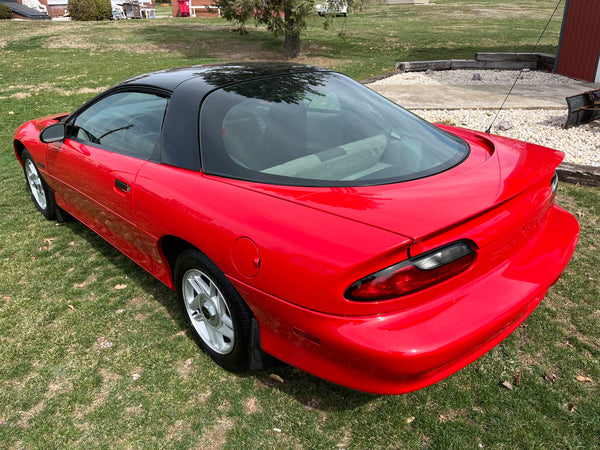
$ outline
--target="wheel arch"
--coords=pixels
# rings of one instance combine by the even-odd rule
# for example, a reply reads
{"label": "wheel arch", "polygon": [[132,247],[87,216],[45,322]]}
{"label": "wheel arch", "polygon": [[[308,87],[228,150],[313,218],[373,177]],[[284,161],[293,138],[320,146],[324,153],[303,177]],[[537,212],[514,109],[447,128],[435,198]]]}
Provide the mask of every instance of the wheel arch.
{"label": "wheel arch", "polygon": [[[237,291],[239,296],[246,305],[251,315],[251,324],[249,350],[248,366],[250,370],[259,370],[277,364],[277,360],[263,351],[261,343],[260,326],[251,308],[243,297],[232,283],[231,286]],[[179,255],[188,250],[196,250],[203,254],[208,260],[212,261],[212,259],[196,246],[189,242],[183,239],[173,235],[165,235],[159,241],[159,248],[166,261],[168,268],[170,288],[176,289],[175,282],[175,266]]]}
{"label": "wheel arch", "polygon": [[22,154],[26,147],[25,146],[20,140],[16,139],[13,142],[14,149],[15,151],[15,155],[22,166],[23,163],[22,158]]}
{"label": "wheel arch", "polygon": [[196,250],[205,253],[189,242],[183,239],[173,235],[165,235],[159,241],[159,248],[166,261],[168,267],[169,281],[170,287],[174,288],[175,286],[174,272],[177,259],[185,250]]}

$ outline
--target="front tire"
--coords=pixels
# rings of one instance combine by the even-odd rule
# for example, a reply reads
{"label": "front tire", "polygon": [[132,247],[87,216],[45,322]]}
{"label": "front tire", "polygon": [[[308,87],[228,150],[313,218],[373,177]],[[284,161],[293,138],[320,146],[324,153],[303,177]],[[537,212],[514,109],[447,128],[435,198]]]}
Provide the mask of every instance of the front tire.
{"label": "front tire", "polygon": [[25,149],[21,155],[26,182],[33,201],[36,207],[41,214],[48,219],[52,220],[56,218],[57,209],[54,194],[52,190],[41,175],[29,152]]}
{"label": "front tire", "polygon": [[218,267],[203,254],[196,250],[187,250],[178,257],[174,271],[177,294],[187,323],[199,346],[218,364],[228,370],[239,370],[247,366],[250,337],[251,320],[252,314],[240,295]]}

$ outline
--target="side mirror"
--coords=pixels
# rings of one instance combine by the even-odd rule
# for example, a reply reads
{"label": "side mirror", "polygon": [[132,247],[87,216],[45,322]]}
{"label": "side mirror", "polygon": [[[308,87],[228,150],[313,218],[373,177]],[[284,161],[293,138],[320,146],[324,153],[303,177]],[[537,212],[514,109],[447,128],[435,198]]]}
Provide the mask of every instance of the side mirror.
{"label": "side mirror", "polygon": [[49,143],[56,142],[64,140],[65,136],[65,124],[61,122],[58,122],[47,127],[42,130],[40,134],[40,140],[44,143]]}

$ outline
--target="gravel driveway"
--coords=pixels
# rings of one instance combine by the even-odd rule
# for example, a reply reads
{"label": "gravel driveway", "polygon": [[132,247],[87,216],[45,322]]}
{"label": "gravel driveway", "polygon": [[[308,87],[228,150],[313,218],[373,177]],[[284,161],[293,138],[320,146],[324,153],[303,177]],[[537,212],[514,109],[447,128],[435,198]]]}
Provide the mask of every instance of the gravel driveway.
{"label": "gravel driveway", "polygon": [[[565,100],[563,109],[504,109],[493,124],[492,133],[518,139],[561,150],[566,154],[565,161],[574,164],[600,167],[600,121],[593,122],[573,128],[563,129],[567,115],[567,106]],[[492,84],[499,85],[506,85],[506,93],[520,72],[516,71],[485,70],[481,71],[467,70],[412,72],[394,75],[368,84],[376,91],[378,87],[401,86],[411,87],[428,85],[481,86]],[[415,113],[429,121],[479,130],[486,130],[499,109],[420,109],[412,108]],[[576,84],[575,80],[558,75],[542,72],[528,71],[522,73],[517,86],[549,86]]]}

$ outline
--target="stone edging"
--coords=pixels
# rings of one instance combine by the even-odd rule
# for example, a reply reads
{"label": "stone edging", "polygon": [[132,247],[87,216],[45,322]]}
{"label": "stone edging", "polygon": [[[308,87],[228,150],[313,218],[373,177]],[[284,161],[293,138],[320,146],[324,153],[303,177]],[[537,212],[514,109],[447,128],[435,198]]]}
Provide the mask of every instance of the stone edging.
{"label": "stone edging", "polygon": [[464,69],[487,70],[518,70],[525,69],[547,71],[552,71],[555,63],[555,56],[550,54],[538,53],[493,53],[477,52],[474,60],[462,59],[421,61],[398,62],[395,67],[396,71],[400,73],[407,72],[414,72],[432,70],[451,70]]}
{"label": "stone edging", "polygon": [[600,167],[580,165],[564,162],[557,169],[559,180],[564,182],[586,186],[596,187],[600,186]]}

